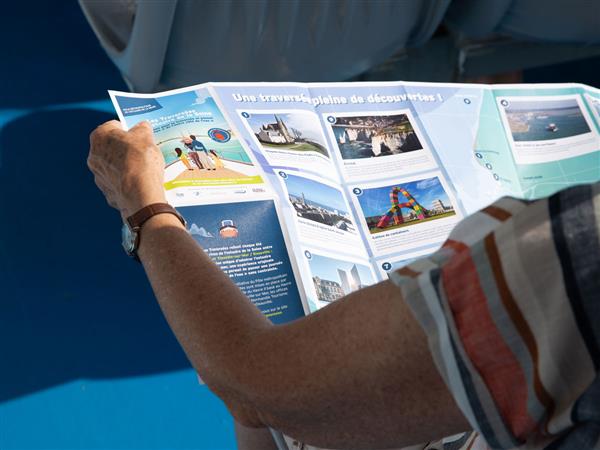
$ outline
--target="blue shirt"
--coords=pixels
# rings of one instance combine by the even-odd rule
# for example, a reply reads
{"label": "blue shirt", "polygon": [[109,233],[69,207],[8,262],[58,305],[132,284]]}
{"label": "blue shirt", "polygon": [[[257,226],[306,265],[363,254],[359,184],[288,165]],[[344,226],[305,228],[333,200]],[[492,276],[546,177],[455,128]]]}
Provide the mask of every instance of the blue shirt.
{"label": "blue shirt", "polygon": [[203,144],[199,141],[195,139],[194,139],[191,144],[193,150],[196,151],[203,151],[207,154],[208,154],[207,150]]}

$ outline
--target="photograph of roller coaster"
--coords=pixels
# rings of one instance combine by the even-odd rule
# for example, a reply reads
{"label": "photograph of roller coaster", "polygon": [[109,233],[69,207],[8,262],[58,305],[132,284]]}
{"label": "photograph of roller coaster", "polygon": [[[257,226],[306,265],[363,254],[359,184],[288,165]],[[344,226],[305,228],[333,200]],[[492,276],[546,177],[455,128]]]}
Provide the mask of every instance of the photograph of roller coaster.
{"label": "photograph of roller coaster", "polygon": [[454,216],[456,213],[455,208],[438,177],[424,179],[390,185],[376,188],[364,189],[358,199],[364,215],[369,232],[373,234]]}

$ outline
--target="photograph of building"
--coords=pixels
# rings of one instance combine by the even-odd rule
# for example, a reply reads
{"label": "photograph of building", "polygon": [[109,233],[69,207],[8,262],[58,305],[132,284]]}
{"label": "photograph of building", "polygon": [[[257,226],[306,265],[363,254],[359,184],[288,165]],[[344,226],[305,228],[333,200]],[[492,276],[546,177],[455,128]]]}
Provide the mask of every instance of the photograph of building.
{"label": "photograph of building", "polygon": [[426,179],[401,183],[393,185],[363,190],[363,194],[358,197],[370,233],[374,234],[384,231],[409,226],[456,215],[455,209],[437,176]]}
{"label": "photograph of building", "polygon": [[294,144],[301,136],[300,132],[293,129],[290,131],[283,120],[275,114],[274,116],[275,122],[262,125],[259,132],[256,135],[260,142],[270,144]]}
{"label": "photograph of building", "polygon": [[355,227],[350,217],[347,205],[341,192],[334,188],[325,184],[306,178],[289,174],[285,180],[289,201],[294,208],[298,217],[334,227],[344,231],[355,233]]}
{"label": "photograph of building", "polygon": [[537,99],[534,101],[510,99],[504,109],[514,142],[540,141],[564,138],[589,133],[591,130],[576,100],[572,98],[568,99],[552,100]]}
{"label": "photograph of building", "polygon": [[265,150],[282,150],[298,152],[315,152],[329,158],[329,156],[324,139],[322,135],[321,126],[316,116],[310,113],[299,111],[287,113],[253,113],[246,119],[249,125],[259,142]]}
{"label": "photograph of building", "polygon": [[312,254],[309,264],[316,293],[319,301],[326,302],[332,302],[344,296],[374,283],[375,281],[370,269],[365,265],[354,263],[320,255]]}
{"label": "photograph of building", "polygon": [[329,280],[322,279],[317,276],[313,277],[313,281],[317,294],[317,298],[321,301],[328,302],[332,302],[344,296],[344,293],[341,286],[338,282]]}
{"label": "photograph of building", "polygon": [[387,156],[415,151],[423,148],[406,114],[396,115],[341,117],[337,117],[332,129],[343,159],[356,159]]}

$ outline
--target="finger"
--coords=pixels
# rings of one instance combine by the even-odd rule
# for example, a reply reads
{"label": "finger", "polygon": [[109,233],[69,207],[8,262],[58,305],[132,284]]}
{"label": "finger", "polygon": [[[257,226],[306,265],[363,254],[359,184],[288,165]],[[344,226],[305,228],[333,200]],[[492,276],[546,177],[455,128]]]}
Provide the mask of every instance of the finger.
{"label": "finger", "polygon": [[100,177],[96,176],[94,176],[94,181],[99,190],[101,191],[104,196],[108,196],[110,193],[110,189],[107,184]]}
{"label": "finger", "polygon": [[113,129],[123,130],[122,124],[117,120],[112,119],[106,122],[96,128],[102,130],[107,131]]}
{"label": "finger", "polygon": [[106,201],[109,206],[115,209],[119,209],[117,204],[113,196],[106,196]]}
{"label": "finger", "polygon": [[92,173],[96,174],[100,172],[101,173],[105,172],[105,168],[98,154],[97,148],[90,146],[89,152],[86,160],[87,166]]}
{"label": "finger", "polygon": [[99,174],[95,173],[94,176],[94,181],[96,185],[103,194],[103,195],[107,196],[112,195],[114,196],[114,188],[110,183],[106,181],[106,179]]}
{"label": "finger", "polygon": [[120,122],[116,120],[110,120],[100,125],[90,133],[90,143],[93,147],[94,142],[100,137],[112,132],[124,132],[123,128]]}
{"label": "finger", "polygon": [[129,130],[129,133],[132,134],[140,135],[147,138],[152,139],[153,135],[153,129],[151,125],[148,121],[142,121],[137,124]]}
{"label": "finger", "polygon": [[144,129],[148,130],[152,130],[152,127],[149,121],[143,120],[145,121],[138,122],[135,126],[130,129],[130,131],[139,130],[144,130]]}

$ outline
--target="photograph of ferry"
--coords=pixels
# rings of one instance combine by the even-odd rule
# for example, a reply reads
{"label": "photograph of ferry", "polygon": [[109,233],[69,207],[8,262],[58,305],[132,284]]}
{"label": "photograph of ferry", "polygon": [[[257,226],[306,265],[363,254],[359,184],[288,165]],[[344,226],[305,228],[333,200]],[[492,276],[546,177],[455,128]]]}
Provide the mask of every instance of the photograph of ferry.
{"label": "photograph of ferry", "polygon": [[346,203],[341,192],[338,190],[325,184],[306,178],[288,174],[284,180],[286,185],[290,202],[294,208],[298,217],[316,222],[336,228],[351,233],[356,233],[355,227],[351,220]]}
{"label": "photograph of ferry", "polygon": [[307,112],[296,112],[290,113],[282,112],[280,113],[253,113],[246,119],[249,125],[259,142],[265,150],[283,150],[297,152],[315,152],[329,158],[329,155],[322,134],[321,127],[316,116]]}
{"label": "photograph of ferry", "polygon": [[337,117],[332,129],[343,159],[354,159],[380,157],[405,153],[424,149],[415,131],[406,114],[395,114],[397,115]]}
{"label": "photograph of ferry", "polygon": [[554,100],[550,99],[526,100],[502,100],[508,102],[504,109],[514,142],[521,142],[551,140],[575,136],[591,132],[591,130],[575,98]]}

